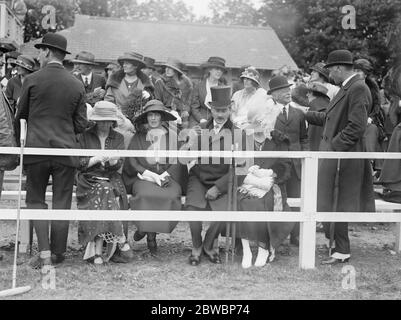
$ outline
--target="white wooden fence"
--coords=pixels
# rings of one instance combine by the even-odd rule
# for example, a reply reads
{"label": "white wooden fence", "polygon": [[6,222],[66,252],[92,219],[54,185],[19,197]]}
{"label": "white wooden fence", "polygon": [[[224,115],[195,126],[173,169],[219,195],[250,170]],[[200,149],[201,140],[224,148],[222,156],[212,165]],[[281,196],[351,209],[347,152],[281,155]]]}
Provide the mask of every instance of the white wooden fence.
{"label": "white wooden fence", "polygon": [[[21,220],[86,220],[151,221],[257,221],[262,222],[275,221],[279,222],[290,221],[300,221],[300,239],[299,266],[303,269],[311,269],[315,267],[316,221],[327,222],[397,222],[396,233],[397,237],[396,244],[396,250],[401,251],[400,237],[401,233],[401,212],[376,212],[372,213],[358,212],[317,212],[317,193],[318,159],[401,159],[401,153],[365,153],[333,152],[280,152],[226,151],[165,151],[161,152],[137,150],[50,149],[30,148],[25,148],[24,155],[80,156],[93,156],[97,155],[127,157],[147,157],[151,155],[182,159],[195,159],[199,157],[211,158],[212,157],[244,159],[261,158],[302,158],[302,178],[300,212],[253,212],[243,211],[239,212],[225,211],[150,211],[140,210],[120,211],[110,216],[110,211],[92,210],[39,210],[25,209],[21,210]],[[17,220],[17,209],[0,209],[0,220]],[[0,148],[0,154],[20,154],[20,148]],[[401,210],[401,205],[385,203],[384,210],[394,211]]]}

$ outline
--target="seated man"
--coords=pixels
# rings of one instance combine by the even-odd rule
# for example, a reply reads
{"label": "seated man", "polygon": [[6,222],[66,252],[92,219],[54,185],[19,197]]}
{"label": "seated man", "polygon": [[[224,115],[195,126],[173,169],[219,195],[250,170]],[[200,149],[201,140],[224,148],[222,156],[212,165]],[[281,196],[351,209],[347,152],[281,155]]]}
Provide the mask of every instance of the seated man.
{"label": "seated man", "polygon": [[[229,161],[222,159],[198,159],[197,163],[190,169],[186,200],[186,207],[188,211],[207,210],[222,211],[227,210],[228,202],[228,196],[227,196],[229,177]],[[225,150],[229,151],[231,147],[232,135],[235,127],[230,119],[231,111],[231,88],[226,86],[211,87],[212,102],[210,103],[212,119],[198,126],[193,127],[198,133],[197,137],[187,144],[190,149],[205,150]],[[189,263],[194,266],[200,264],[200,257],[203,251],[212,263],[221,264],[219,254],[214,248],[214,242],[217,238],[221,230],[221,222],[211,222],[203,241],[202,240],[202,222],[197,221],[195,222],[190,222],[190,227],[193,246],[192,253],[189,258]]]}

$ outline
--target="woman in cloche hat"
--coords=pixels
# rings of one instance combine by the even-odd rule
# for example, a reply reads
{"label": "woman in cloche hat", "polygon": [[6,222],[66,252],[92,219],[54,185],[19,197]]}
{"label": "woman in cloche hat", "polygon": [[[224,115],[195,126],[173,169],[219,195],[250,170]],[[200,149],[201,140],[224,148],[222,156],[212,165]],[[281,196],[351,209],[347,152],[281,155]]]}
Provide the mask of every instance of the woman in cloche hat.
{"label": "woman in cloche hat", "polygon": [[243,82],[244,88],[234,93],[232,98],[233,102],[232,115],[232,121],[237,127],[241,128],[245,127],[248,123],[247,115],[250,108],[262,108],[265,104],[267,99],[267,95],[266,90],[261,87],[260,81],[260,77],[259,72],[252,66],[245,69],[240,78]]}
{"label": "woman in cloche hat", "polygon": [[223,78],[223,74],[227,71],[225,64],[225,59],[218,57],[210,57],[207,62],[203,63],[200,67],[204,70],[205,76],[201,82],[194,88],[190,115],[189,126],[193,127],[207,121],[211,118],[210,108],[209,103],[212,101],[210,88],[216,86],[221,86],[226,85],[227,81]]}
{"label": "woman in cloche hat", "polygon": [[[80,210],[128,210],[128,205],[127,195],[122,178],[118,171],[123,163],[123,159],[116,157],[95,156],[91,157],[81,157],[77,175],[77,205]],[[127,235],[123,228],[123,223],[119,221],[81,221],[79,231],[79,241],[85,248],[84,260],[100,265],[110,259],[115,262],[127,263],[134,257],[127,240]],[[124,150],[124,137],[113,129],[117,124],[118,118],[116,105],[110,102],[100,101],[95,104],[89,119],[95,123],[92,127],[86,130],[80,138],[80,148],[87,149]],[[106,256],[102,255],[103,241],[108,244],[108,251]]]}
{"label": "woman in cloche hat", "polygon": [[5,94],[11,105],[14,111],[17,105],[18,100],[21,94],[21,89],[25,79],[27,75],[28,75],[35,71],[35,61],[32,57],[25,55],[20,55],[17,59],[10,62],[11,65],[17,69],[17,75],[9,80],[7,84],[7,88],[6,89]]}
{"label": "woman in cloche hat", "polygon": [[[130,207],[136,210],[181,210],[181,198],[182,190],[179,182],[179,173],[184,167],[179,164],[172,164],[167,157],[159,158],[152,156],[145,158],[141,157],[127,158],[124,165],[123,172],[123,178],[128,193],[132,194],[130,201]],[[159,155],[163,155],[163,150],[168,150],[172,147],[168,141],[177,141],[177,137],[171,135],[176,135],[174,130],[168,130],[167,123],[177,119],[170,113],[169,113],[161,101],[155,100],[151,100],[145,105],[143,113],[135,119],[135,123],[138,130],[132,139],[128,149],[131,150],[162,150]],[[134,235],[134,240],[139,241],[147,235],[147,244],[151,254],[157,253],[156,233],[170,233],[178,223],[169,221],[159,222],[147,222],[143,221],[136,223],[138,229]]]}

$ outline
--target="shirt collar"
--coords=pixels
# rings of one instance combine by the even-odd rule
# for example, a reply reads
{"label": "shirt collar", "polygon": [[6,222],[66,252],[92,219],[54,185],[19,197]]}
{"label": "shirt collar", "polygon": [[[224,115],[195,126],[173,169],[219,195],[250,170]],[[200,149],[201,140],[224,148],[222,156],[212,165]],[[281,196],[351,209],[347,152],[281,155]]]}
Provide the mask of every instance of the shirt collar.
{"label": "shirt collar", "polygon": [[84,82],[85,82],[85,78],[89,79],[88,80],[88,83],[91,83],[92,75],[92,71],[89,75],[85,75],[81,74],[81,76]]}
{"label": "shirt collar", "polygon": [[353,77],[357,75],[358,74],[354,74],[352,75],[345,80],[344,81],[342,84],[342,87],[344,87]]}
{"label": "shirt collar", "polygon": [[62,66],[63,66],[62,62],[55,60],[50,61],[48,64],[58,64]]}

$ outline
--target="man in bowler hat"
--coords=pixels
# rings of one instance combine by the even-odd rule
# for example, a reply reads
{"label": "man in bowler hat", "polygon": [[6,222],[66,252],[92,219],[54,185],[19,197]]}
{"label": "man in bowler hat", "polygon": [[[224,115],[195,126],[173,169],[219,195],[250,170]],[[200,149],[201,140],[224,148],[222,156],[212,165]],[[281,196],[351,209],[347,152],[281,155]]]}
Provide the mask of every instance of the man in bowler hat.
{"label": "man in bowler hat", "polygon": [[[48,32],[43,38],[41,43],[34,45],[39,51],[38,59],[40,63],[41,70],[27,76],[23,84],[16,117],[16,125],[20,119],[26,119],[28,124],[26,146],[33,148],[51,148],[74,149],[79,148],[76,135],[84,131],[87,125],[85,99],[85,90],[83,84],[64,68],[62,63],[67,53],[67,40],[63,36]],[[53,198],[53,209],[71,209],[71,204],[75,169],[80,161],[76,157],[38,156],[25,156],[24,163],[27,174],[27,189],[26,204],[29,209],[48,209],[44,198],[50,174],[52,176]],[[51,221],[51,234],[49,240],[49,221],[40,220],[33,223],[38,238],[39,254],[30,261],[30,265],[36,269],[52,263],[62,263],[67,244],[69,221]]]}
{"label": "man in bowler hat", "polygon": [[[324,126],[323,135],[320,145],[320,151],[349,152],[364,152],[364,134],[367,126],[368,112],[372,104],[372,99],[369,89],[365,83],[354,70],[352,54],[347,50],[335,50],[329,54],[326,67],[329,71],[330,76],[341,89],[329,104],[325,112],[306,111],[306,119],[310,124]],[[343,159],[339,160],[329,159],[321,159],[319,163],[318,180],[318,200],[317,208],[319,212],[330,212],[334,210],[340,212],[375,212],[375,207],[372,176],[369,160],[365,159]],[[329,265],[348,262],[350,258],[350,243],[348,235],[348,222],[335,222],[334,227],[334,237],[335,247],[329,259],[321,263]],[[326,237],[330,238],[330,223],[324,223]]]}

